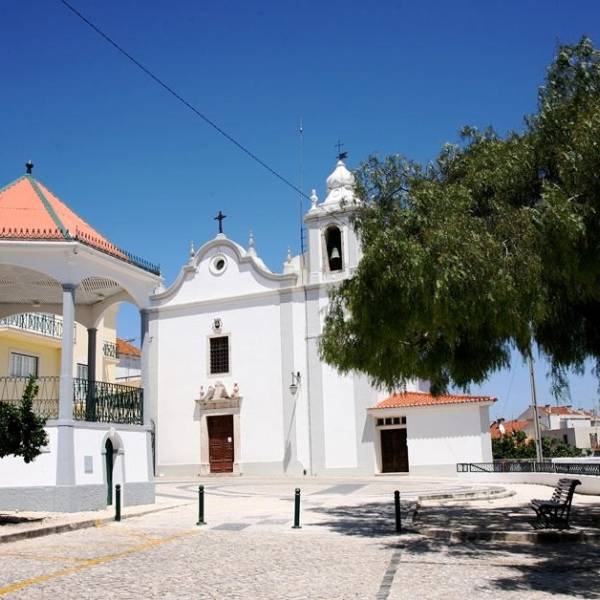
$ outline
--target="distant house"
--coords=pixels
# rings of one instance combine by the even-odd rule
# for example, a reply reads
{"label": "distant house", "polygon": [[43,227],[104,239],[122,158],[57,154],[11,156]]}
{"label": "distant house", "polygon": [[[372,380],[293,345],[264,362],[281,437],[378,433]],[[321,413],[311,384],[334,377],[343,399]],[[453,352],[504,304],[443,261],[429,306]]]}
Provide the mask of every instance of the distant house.
{"label": "distant house", "polygon": [[500,418],[491,424],[490,429],[491,439],[499,439],[505,435],[511,435],[520,431],[524,431],[528,438],[533,438],[533,423],[529,421],[516,419],[507,421],[503,418]]}
{"label": "distant house", "polygon": [[139,387],[141,380],[141,353],[140,349],[129,341],[121,338],[117,338],[116,343],[116,355],[117,359],[116,370],[116,381],[122,384]]}
{"label": "distant house", "polygon": [[[600,417],[594,413],[581,409],[575,409],[570,405],[554,406],[548,405],[538,407],[538,418],[542,437],[554,438],[581,449],[596,451],[600,451]],[[504,435],[519,431],[524,431],[528,438],[534,438],[533,410],[530,406],[515,419],[507,421],[503,419],[499,419],[491,424],[490,431],[492,439],[498,439]]]}

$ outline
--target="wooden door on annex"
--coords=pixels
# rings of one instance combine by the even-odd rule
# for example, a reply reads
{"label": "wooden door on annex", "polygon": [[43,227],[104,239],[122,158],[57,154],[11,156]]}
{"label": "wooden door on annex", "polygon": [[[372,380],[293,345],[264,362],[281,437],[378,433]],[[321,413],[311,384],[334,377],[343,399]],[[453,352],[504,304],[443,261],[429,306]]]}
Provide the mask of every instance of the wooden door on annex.
{"label": "wooden door on annex", "polygon": [[381,430],[382,472],[386,473],[393,472],[409,472],[407,440],[407,431],[404,427],[395,429],[385,429]]}

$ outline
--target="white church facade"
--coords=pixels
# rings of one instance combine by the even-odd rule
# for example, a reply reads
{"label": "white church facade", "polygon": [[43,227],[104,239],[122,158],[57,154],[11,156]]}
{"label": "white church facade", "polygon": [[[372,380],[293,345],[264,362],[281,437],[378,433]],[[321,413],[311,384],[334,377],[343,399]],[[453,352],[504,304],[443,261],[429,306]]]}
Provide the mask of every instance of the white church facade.
{"label": "white church facade", "polygon": [[147,398],[156,428],[156,469],[158,476],[201,475],[212,473],[291,475],[367,475],[376,473],[405,472],[420,475],[453,475],[458,462],[492,461],[488,410],[494,398],[466,396],[431,396],[422,382],[408,385],[406,393],[391,395],[375,390],[364,376],[357,374],[343,376],[320,360],[318,346],[331,286],[352,275],[361,257],[361,248],[350,221],[359,201],[354,195],[354,179],[341,159],[328,179],[326,199],[321,203],[313,190],[310,209],[304,217],[308,241],[304,256],[287,257],[282,273],[273,273],[258,256],[251,236],[246,249],[221,233],[192,253],[173,285],[151,296],[147,319],[149,328]]}

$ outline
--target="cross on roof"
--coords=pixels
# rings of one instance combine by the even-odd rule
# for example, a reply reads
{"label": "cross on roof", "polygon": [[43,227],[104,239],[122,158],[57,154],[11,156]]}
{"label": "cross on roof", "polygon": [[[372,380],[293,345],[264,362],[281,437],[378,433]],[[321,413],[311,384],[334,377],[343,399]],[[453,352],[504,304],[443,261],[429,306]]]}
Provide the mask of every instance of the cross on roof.
{"label": "cross on roof", "polygon": [[338,142],[333,146],[336,147],[338,151],[337,158],[338,160],[342,160],[346,158],[348,153],[346,152],[342,152],[341,149],[344,145],[344,143],[342,143],[338,138]]}
{"label": "cross on roof", "polygon": [[227,217],[221,211],[220,209],[219,212],[217,216],[213,218],[216,220],[219,222],[219,233],[222,234],[223,232],[222,221]]}

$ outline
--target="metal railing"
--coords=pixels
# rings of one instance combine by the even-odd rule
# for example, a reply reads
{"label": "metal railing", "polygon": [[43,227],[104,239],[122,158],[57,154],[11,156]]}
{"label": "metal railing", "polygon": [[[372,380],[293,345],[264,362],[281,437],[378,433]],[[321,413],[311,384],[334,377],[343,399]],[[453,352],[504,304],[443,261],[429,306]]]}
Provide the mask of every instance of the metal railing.
{"label": "metal railing", "polygon": [[[122,424],[143,424],[143,392],[141,388],[100,381],[93,381],[90,386],[87,379],[73,378],[73,419],[80,421],[85,421]],[[56,376],[36,378],[39,389],[38,393],[32,404],[34,413],[46,419],[57,419],[59,414],[59,399],[60,377]],[[29,377],[0,377],[0,402],[5,402],[19,406]]]}
{"label": "metal railing", "polygon": [[[53,419],[58,418],[59,396],[59,392],[60,378],[55,376],[48,376],[46,377],[38,377],[36,381],[39,387],[38,394],[32,403],[32,407],[35,414],[46,419]],[[8,377],[4,376],[0,378],[0,401],[19,406],[26,386],[30,377]]]}
{"label": "metal railing", "polygon": [[74,388],[74,395],[73,418],[76,420],[108,423],[131,424],[143,424],[143,389],[135,387],[100,381],[89,382],[85,379],[74,378],[73,382]]}
{"label": "metal railing", "polygon": [[525,472],[534,473],[556,473],[578,475],[591,475],[600,476],[600,463],[572,463],[554,462],[546,461],[542,462],[523,460],[506,461],[487,463],[457,463],[457,472],[462,473],[521,473]]}
{"label": "metal railing", "polygon": [[103,341],[103,352],[104,356],[111,358],[118,359],[117,346],[115,342],[107,341]]}
{"label": "metal railing", "polygon": [[0,319],[0,327],[6,327],[15,328],[59,339],[62,338],[63,328],[63,323],[62,318],[53,315],[38,313],[22,313]]}

